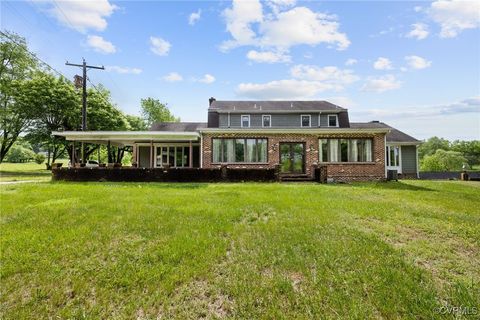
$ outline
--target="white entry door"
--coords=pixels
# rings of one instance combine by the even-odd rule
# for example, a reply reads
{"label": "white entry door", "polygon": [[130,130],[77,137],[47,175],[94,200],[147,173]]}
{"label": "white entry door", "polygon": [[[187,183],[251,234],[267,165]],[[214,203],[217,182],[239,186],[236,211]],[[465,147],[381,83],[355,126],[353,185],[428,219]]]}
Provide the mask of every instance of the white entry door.
{"label": "white entry door", "polygon": [[387,170],[397,170],[398,173],[402,173],[401,166],[401,148],[400,146],[392,145],[387,145],[386,148],[386,160]]}

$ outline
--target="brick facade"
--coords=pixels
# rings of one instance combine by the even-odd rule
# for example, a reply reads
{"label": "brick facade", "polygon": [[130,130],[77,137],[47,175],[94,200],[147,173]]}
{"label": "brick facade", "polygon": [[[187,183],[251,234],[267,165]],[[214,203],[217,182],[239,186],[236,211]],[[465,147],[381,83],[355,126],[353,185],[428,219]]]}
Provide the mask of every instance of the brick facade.
{"label": "brick facade", "polygon": [[268,138],[268,144],[267,151],[268,159],[268,163],[238,163],[226,164],[230,168],[272,168],[279,164],[280,156],[279,143],[284,142],[296,142],[305,144],[305,173],[311,176],[314,174],[314,167],[319,165],[319,139],[326,139],[331,138],[335,139],[350,138],[356,139],[367,138],[372,138],[372,163],[326,163],[328,177],[336,181],[356,181],[379,180],[385,179],[385,133],[380,133],[376,134],[360,133],[338,134],[307,134],[295,133],[275,134],[271,133],[259,134],[234,132],[236,133],[202,133],[202,168],[212,168],[219,167],[222,165],[212,163],[212,138]]}

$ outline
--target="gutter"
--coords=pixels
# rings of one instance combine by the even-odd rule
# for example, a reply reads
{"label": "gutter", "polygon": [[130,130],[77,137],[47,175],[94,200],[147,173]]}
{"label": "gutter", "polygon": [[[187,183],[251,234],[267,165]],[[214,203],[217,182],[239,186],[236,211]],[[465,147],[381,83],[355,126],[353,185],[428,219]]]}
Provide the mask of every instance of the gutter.
{"label": "gutter", "polygon": [[302,129],[296,128],[275,128],[271,129],[259,128],[260,129],[252,128],[225,129],[223,128],[208,128],[200,129],[199,132],[203,134],[204,133],[248,133],[271,134],[287,133],[308,134],[314,134],[337,133],[386,133],[390,132],[390,128],[375,128],[369,129],[363,128],[359,129],[345,128],[339,128],[306,128]]}

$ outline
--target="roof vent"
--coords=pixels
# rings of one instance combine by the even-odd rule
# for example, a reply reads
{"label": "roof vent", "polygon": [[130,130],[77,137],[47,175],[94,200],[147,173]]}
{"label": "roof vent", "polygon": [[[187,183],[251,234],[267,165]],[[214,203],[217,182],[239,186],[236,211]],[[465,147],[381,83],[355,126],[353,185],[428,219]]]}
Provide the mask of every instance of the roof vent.
{"label": "roof vent", "polygon": [[255,110],[257,107],[256,102],[254,105]]}
{"label": "roof vent", "polygon": [[291,103],[290,107],[293,108],[293,103]]}
{"label": "roof vent", "polygon": [[378,120],[374,120],[370,121],[370,123],[380,123],[380,121]]}
{"label": "roof vent", "polygon": [[214,101],[215,101],[217,100],[213,97],[209,98],[209,105],[211,106]]}

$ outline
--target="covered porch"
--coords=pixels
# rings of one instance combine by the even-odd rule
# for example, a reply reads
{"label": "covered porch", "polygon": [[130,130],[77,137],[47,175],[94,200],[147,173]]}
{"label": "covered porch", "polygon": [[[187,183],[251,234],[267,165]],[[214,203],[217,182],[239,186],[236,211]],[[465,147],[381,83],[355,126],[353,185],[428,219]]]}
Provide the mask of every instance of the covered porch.
{"label": "covered porch", "polygon": [[[201,167],[200,147],[200,134],[197,132],[170,132],[164,131],[160,132],[142,131],[67,131],[63,132],[54,132],[53,135],[63,137],[73,145],[85,143],[93,144],[104,145],[109,149],[113,146],[118,147],[132,147],[132,167],[147,168],[197,168]],[[70,157],[72,165],[80,160],[73,153]],[[76,148],[73,146],[72,154]]]}

